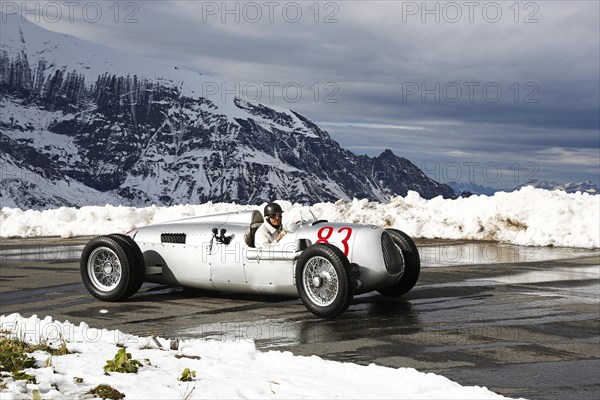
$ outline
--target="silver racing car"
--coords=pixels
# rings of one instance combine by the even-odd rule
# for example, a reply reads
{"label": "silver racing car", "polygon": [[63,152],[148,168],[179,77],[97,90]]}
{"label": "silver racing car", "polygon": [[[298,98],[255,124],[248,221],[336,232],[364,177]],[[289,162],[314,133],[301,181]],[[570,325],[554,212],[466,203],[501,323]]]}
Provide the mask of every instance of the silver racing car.
{"label": "silver racing car", "polygon": [[270,294],[300,297],[306,308],[319,317],[333,318],[344,312],[352,301],[353,295],[374,291],[391,296],[399,296],[411,290],[417,282],[420,271],[420,257],[413,240],[402,231],[361,224],[330,222],[305,215],[297,222],[287,226],[288,232],[276,246],[255,247],[254,234],[263,222],[263,216],[259,211],[253,210],[190,218],[150,225],[135,229],[126,235],[116,234],[96,237],[87,244],[82,253],[80,267],[83,282],[92,295],[103,301],[115,301],[124,300],[138,291],[144,281],[170,285],[221,291]]}

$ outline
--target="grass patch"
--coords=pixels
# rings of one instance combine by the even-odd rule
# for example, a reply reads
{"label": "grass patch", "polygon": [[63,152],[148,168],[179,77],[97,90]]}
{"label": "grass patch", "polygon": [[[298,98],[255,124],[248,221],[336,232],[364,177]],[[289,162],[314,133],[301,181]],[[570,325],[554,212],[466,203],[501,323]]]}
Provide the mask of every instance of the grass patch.
{"label": "grass patch", "polygon": [[174,356],[178,359],[184,358],[196,360],[200,360],[201,358],[200,356],[192,355],[178,354]]}
{"label": "grass patch", "polygon": [[15,381],[24,380],[28,381],[29,383],[33,383],[33,384],[37,383],[35,377],[26,373],[22,371],[13,371],[12,373],[12,377]]}
{"label": "grass patch", "polygon": [[196,375],[196,371],[192,370],[188,369],[190,368],[185,368],[183,372],[182,371],[182,376],[177,380],[184,382],[188,382],[193,380],[193,377],[194,379]]}
{"label": "grass patch", "polygon": [[122,393],[108,385],[104,384],[101,384],[87,392],[87,393],[103,399],[119,400],[124,398],[125,394]]}
{"label": "grass patch", "polygon": [[106,364],[103,368],[105,372],[135,373],[137,373],[138,369],[143,366],[141,362],[132,358],[131,354],[126,352],[125,348],[120,348],[117,352],[113,360],[106,360]]}
{"label": "grass patch", "polygon": [[56,356],[72,354],[72,352],[68,349],[67,344],[68,343],[64,340],[63,339],[60,343],[59,347],[57,349],[53,349],[53,352],[50,352],[51,355],[55,355]]}
{"label": "grass patch", "polygon": [[43,341],[37,344],[30,344],[18,339],[2,337],[0,340],[0,371],[4,371],[11,372],[20,370],[26,368],[31,368],[35,367],[35,360],[25,353],[32,353],[36,351],[42,351],[48,353],[52,356],[57,356],[71,354],[67,347],[66,342],[62,341],[58,348],[50,347],[47,343]]}
{"label": "grass patch", "polygon": [[16,339],[4,338],[0,338],[0,371],[4,371],[14,373],[27,368],[31,368],[35,367],[35,359],[27,354],[25,354],[36,350],[31,350],[32,348],[28,344]]}
{"label": "grass patch", "polygon": [[[52,356],[56,356],[70,354],[65,341],[62,341],[58,348],[50,347],[45,341],[35,344],[31,344],[19,339],[8,337],[0,337],[0,372],[6,372],[10,374],[14,380],[25,380],[32,383],[36,383],[35,377],[22,371],[29,368],[38,368],[36,361],[30,354],[36,351],[40,351],[48,353],[49,355],[44,364],[44,368],[52,365]],[[7,334],[3,330],[0,334]]]}

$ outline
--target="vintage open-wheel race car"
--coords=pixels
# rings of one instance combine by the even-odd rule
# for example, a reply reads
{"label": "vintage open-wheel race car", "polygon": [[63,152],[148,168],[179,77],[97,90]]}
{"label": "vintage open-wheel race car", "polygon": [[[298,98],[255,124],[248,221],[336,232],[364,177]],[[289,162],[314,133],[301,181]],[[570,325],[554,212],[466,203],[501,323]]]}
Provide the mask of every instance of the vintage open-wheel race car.
{"label": "vintage open-wheel race car", "polygon": [[419,279],[420,261],[418,250],[412,239],[402,231],[363,224],[331,222],[315,219],[312,213],[287,226],[288,234],[275,246],[255,246],[254,235],[264,220],[260,211],[253,210],[183,219],[140,227],[125,234],[114,234],[96,237],[87,244],[82,253],[80,266],[83,282],[92,295],[103,301],[119,301],[128,298],[139,290],[144,281],[169,285],[221,291],[270,294],[298,297],[311,312],[320,317],[333,318],[344,312],[349,306],[354,295],[374,291],[390,296],[400,296],[411,290]]}

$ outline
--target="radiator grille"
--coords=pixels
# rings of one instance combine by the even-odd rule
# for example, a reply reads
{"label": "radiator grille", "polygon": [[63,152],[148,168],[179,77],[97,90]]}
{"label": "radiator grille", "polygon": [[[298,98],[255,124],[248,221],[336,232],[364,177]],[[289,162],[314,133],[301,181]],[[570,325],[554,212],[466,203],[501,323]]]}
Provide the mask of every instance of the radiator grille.
{"label": "radiator grille", "polygon": [[387,232],[383,232],[382,236],[381,236],[383,256],[387,272],[391,275],[397,275],[403,271],[403,258],[398,247],[395,244],[392,238]]}

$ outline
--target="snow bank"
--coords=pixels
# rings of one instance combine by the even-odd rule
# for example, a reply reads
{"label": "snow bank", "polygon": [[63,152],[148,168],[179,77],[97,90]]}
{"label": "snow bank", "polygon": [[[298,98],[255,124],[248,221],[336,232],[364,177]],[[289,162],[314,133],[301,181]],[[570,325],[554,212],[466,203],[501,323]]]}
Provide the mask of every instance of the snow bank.
{"label": "snow bank", "polygon": [[[475,196],[453,200],[438,198],[427,200],[420,197],[418,193],[412,191],[405,197],[396,197],[386,204],[364,200],[355,200],[351,202],[318,203],[308,207],[284,201],[280,202],[285,210],[284,221],[293,221],[303,210],[309,208],[319,219],[372,224],[400,229],[414,237],[456,239],[493,240],[520,245],[600,248],[600,197],[582,193],[571,194],[561,191],[551,191],[526,187],[511,193],[499,192],[492,196]],[[127,231],[135,227],[174,219],[249,209],[260,209],[264,206],[250,206],[220,203],[216,204],[208,203],[199,205],[182,205],[170,207],[158,207],[134,208],[118,206],[67,208],[40,211],[3,208],[0,212],[0,237],[60,236],[95,235]]]}
{"label": "snow bank", "polygon": [[455,239],[492,240],[526,246],[559,246],[593,248],[600,248],[600,197],[584,193],[571,194],[561,191],[550,191],[529,187],[525,187],[516,192],[498,192],[491,196],[474,196],[450,200],[439,197],[429,200],[422,199],[417,192],[411,192],[405,197],[392,198],[389,204],[374,203],[363,200],[345,204],[330,204],[324,203],[313,205],[313,212],[327,219],[390,226],[403,230],[413,237]]}
{"label": "snow bank", "polygon": [[[5,388],[0,388],[2,399],[31,398],[36,389],[42,398],[64,399],[81,398],[86,392],[100,384],[107,384],[126,395],[125,399],[148,398],[175,399],[180,398],[341,398],[365,399],[371,398],[420,399],[499,399],[506,398],[481,387],[464,387],[444,377],[407,368],[394,369],[373,365],[366,366],[328,361],[315,356],[301,357],[278,351],[261,352],[256,350],[252,341],[227,342],[188,340],[179,342],[176,350],[169,350],[171,341],[158,338],[161,349],[151,337],[143,338],[114,331],[94,329],[83,323],[79,325],[54,321],[49,317],[41,320],[35,316],[24,318],[17,314],[0,317],[0,329],[14,332],[11,336],[34,343],[44,340],[56,346],[64,339],[71,354],[49,357],[48,353],[36,351],[33,355],[39,368],[25,369],[26,373],[35,377],[37,384],[5,378]],[[119,350],[118,344],[125,347],[132,357],[145,365],[136,373],[116,373],[104,374],[103,367]],[[196,377],[190,382],[178,381],[185,367],[195,371]]]}

